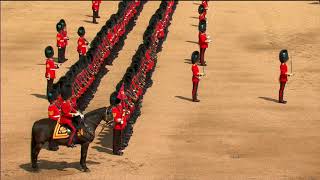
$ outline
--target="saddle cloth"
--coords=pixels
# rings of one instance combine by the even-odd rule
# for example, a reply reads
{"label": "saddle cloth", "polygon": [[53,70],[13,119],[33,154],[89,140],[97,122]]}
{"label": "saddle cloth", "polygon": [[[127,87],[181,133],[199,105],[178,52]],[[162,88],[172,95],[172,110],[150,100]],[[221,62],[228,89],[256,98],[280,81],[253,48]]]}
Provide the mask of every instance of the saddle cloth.
{"label": "saddle cloth", "polygon": [[[61,125],[59,122],[57,122],[53,133],[53,139],[64,139],[69,137],[68,131],[71,132],[71,130],[66,126]],[[83,129],[81,127],[79,130],[78,128],[76,135],[79,137],[84,135]]]}

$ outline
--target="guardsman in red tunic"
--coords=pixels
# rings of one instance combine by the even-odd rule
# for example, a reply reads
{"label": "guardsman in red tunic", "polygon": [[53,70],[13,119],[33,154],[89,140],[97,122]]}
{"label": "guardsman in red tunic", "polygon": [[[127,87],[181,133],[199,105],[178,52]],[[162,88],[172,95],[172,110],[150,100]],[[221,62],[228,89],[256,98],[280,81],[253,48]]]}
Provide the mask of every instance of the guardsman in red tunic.
{"label": "guardsman in red tunic", "polygon": [[84,26],[83,28],[82,26],[78,28],[78,32],[77,32],[80,37],[79,38],[77,44],[78,42],[77,50],[79,54],[79,59],[82,59],[80,58],[86,56],[87,51],[87,47],[89,43],[88,42],[85,38],[84,35],[85,35],[85,31]]}
{"label": "guardsman in red tunic", "polygon": [[[57,92],[55,91],[51,91],[48,95],[48,100],[50,104],[48,108],[48,118],[54,121],[55,121],[59,122],[60,120],[61,114],[61,110],[59,106],[57,104]],[[58,145],[55,144],[53,140],[50,140],[49,143],[49,150],[56,151],[59,149]]]}
{"label": "guardsman in red tunic", "polygon": [[120,101],[121,103],[121,100],[117,98],[118,93],[116,92],[115,92],[111,94],[110,99],[110,104],[112,107],[112,112],[114,120],[113,137],[113,154],[116,155],[123,155],[122,147],[123,131],[124,127],[123,116],[123,111]]}
{"label": "guardsman in red tunic", "polygon": [[287,62],[289,58],[288,53],[288,51],[284,49],[285,50],[281,50],[279,54],[279,59],[281,63],[280,68],[280,75],[279,80],[280,84],[279,95],[279,103],[287,104],[285,103],[288,102],[283,100],[284,90],[287,80],[287,76],[290,76],[294,74],[288,73],[288,69],[286,63]]}
{"label": "guardsman in red tunic", "polygon": [[205,50],[208,48],[208,43],[210,43],[211,42],[210,37],[206,35],[206,23],[205,21],[201,21],[199,24],[199,38],[200,54],[200,62],[201,66],[206,66],[206,61],[204,59]]}
{"label": "guardsman in red tunic", "polygon": [[199,22],[205,20],[206,22],[206,10],[204,6],[202,5],[200,5],[198,9],[199,17]]}
{"label": "guardsman in red tunic", "polygon": [[52,89],[53,82],[56,76],[55,72],[59,67],[54,61],[53,59],[54,51],[52,47],[50,46],[49,46],[45,48],[45,55],[47,59],[46,62],[46,71],[45,76],[47,80],[47,96]]}
{"label": "guardsman in red tunic", "polygon": [[61,94],[64,101],[62,102],[61,109],[62,115],[60,119],[60,124],[66,125],[70,128],[71,132],[70,137],[69,135],[69,140],[67,144],[68,147],[75,147],[73,143],[73,139],[76,133],[76,129],[73,124],[72,122],[73,118],[80,115],[80,113],[75,110],[72,106],[70,100],[72,93],[71,85],[67,84],[68,85],[65,85],[61,91]]}
{"label": "guardsman in red tunic", "polygon": [[[64,19],[62,19],[58,22],[62,24],[63,28],[62,33],[64,37],[65,43],[65,50],[66,52],[66,48],[68,44],[69,37],[67,35],[67,27],[66,23]],[[67,61],[68,59],[64,57],[64,61]]]}
{"label": "guardsman in red tunic", "polygon": [[63,25],[59,22],[58,24],[57,22],[56,28],[57,32],[58,32],[56,37],[57,41],[58,53],[58,61],[59,63],[63,63],[65,60],[65,52],[66,44],[65,37],[63,33]]}
{"label": "guardsman in red tunic", "polygon": [[98,21],[97,23],[96,18],[98,18],[98,16],[99,6],[101,1],[98,1],[92,0],[92,4],[93,16],[93,22],[94,24],[98,24]]}
{"label": "guardsman in red tunic", "polygon": [[198,51],[194,51],[192,54],[191,58],[192,64],[192,68],[191,68],[193,76],[192,77],[193,86],[192,91],[192,98],[193,102],[199,102],[201,101],[197,99],[197,95],[198,85],[200,80],[200,76],[204,76],[202,75],[204,74],[200,73],[199,68],[197,64],[197,63],[199,60],[199,53]]}

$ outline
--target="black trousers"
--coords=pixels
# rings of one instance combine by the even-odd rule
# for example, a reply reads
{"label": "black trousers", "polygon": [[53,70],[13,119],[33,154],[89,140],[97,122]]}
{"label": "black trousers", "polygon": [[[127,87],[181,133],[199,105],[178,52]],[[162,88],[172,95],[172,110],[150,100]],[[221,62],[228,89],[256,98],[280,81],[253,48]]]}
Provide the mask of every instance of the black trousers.
{"label": "black trousers", "polygon": [[94,11],[93,9],[93,23],[96,23],[96,19],[98,16],[98,11]]}
{"label": "black trousers", "polygon": [[49,93],[52,89],[54,79],[50,79],[48,80],[47,81],[47,97]]}
{"label": "black trousers", "polygon": [[197,94],[198,86],[199,82],[193,82],[192,94],[192,98],[193,100],[197,100]]}
{"label": "black trousers", "polygon": [[200,64],[203,65],[206,63],[204,59],[204,55],[206,50],[206,48],[200,48]]}
{"label": "black trousers", "polygon": [[116,154],[120,151],[122,147],[121,148],[123,136],[123,130],[121,130],[113,129],[113,153]]}
{"label": "black trousers", "polygon": [[58,48],[58,61],[59,63],[63,63],[65,60],[65,51],[66,47],[62,47],[64,48]]}
{"label": "black trousers", "polygon": [[280,82],[279,95],[279,100],[280,102],[283,101],[284,90],[285,88],[286,82]]}

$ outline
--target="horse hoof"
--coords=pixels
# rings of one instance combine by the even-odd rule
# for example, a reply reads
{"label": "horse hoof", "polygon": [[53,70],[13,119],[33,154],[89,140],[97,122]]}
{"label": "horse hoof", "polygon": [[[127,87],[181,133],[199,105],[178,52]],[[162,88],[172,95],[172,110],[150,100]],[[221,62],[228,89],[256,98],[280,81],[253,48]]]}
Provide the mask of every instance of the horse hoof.
{"label": "horse hoof", "polygon": [[81,170],[83,172],[90,172],[90,169],[86,167],[82,167]]}
{"label": "horse hoof", "polygon": [[39,170],[38,165],[32,165],[32,172],[39,172]]}

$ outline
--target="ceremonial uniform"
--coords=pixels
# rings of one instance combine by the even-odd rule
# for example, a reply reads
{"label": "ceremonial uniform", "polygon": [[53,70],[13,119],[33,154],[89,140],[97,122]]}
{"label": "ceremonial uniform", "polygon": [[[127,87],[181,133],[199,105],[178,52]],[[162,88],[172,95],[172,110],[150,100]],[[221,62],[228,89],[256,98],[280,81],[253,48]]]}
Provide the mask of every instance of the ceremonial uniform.
{"label": "ceremonial uniform", "polygon": [[283,62],[280,66],[280,75],[279,80],[280,84],[279,95],[279,102],[283,102],[284,89],[287,81],[287,65],[284,63]]}
{"label": "ceremonial uniform", "polygon": [[191,70],[192,68],[192,75],[193,73],[192,80],[193,85],[192,92],[192,97],[193,101],[197,101],[197,93],[199,81],[200,81],[199,76],[199,68],[197,64],[193,64]]}
{"label": "ceremonial uniform", "polygon": [[50,58],[46,60],[46,71],[45,76],[47,79],[47,96],[48,94],[52,89],[53,82],[56,76],[56,75],[55,71],[57,70],[57,66],[52,58]]}
{"label": "ceremonial uniform", "polygon": [[200,54],[200,64],[202,65],[206,65],[206,63],[204,59],[204,55],[206,50],[207,47],[208,49],[208,43],[205,41],[207,41],[207,37],[205,33],[199,32],[199,38]]}
{"label": "ceremonial uniform", "polygon": [[61,116],[61,112],[58,106],[54,103],[53,103],[49,105],[48,110],[48,115],[49,119],[56,121],[59,121]]}
{"label": "ceremonial uniform", "polygon": [[114,122],[115,124],[113,130],[113,154],[117,155],[121,155],[122,153],[121,151],[122,147],[121,147],[123,136],[123,131],[124,127],[122,115],[123,115],[123,111],[121,106],[120,104],[112,108],[112,113],[114,118]]}
{"label": "ceremonial uniform", "polygon": [[[280,84],[279,95],[279,103],[281,103],[285,104],[287,102],[283,100],[284,89],[287,81],[288,79],[288,70],[286,63],[287,62],[289,58],[288,51],[285,49],[284,49],[280,51],[279,55],[279,59],[281,63],[280,68],[280,75],[279,80]],[[289,74],[289,75],[293,75],[291,74]]]}
{"label": "ceremonial uniform", "polygon": [[98,14],[99,8],[101,1],[97,1],[93,0],[92,3],[93,17],[93,23],[97,24],[96,19],[97,17],[98,19]]}
{"label": "ceremonial uniform", "polygon": [[73,124],[72,122],[73,114],[71,113],[75,113],[77,112],[73,109],[71,104],[69,100],[66,100],[65,102],[64,100],[61,106],[62,115],[60,120],[60,124],[64,124],[68,125],[71,129],[71,133],[69,138],[68,145],[71,145],[75,134],[76,133],[76,129]]}
{"label": "ceremonial uniform", "polygon": [[202,3],[201,3],[207,11],[208,8],[208,4],[207,0],[202,0]]}
{"label": "ceremonial uniform", "polygon": [[64,37],[65,37],[63,33],[61,32],[63,31],[59,32],[58,32],[56,37],[57,41],[58,53],[58,61],[59,63],[63,63],[65,60],[65,56],[66,42]]}
{"label": "ceremonial uniform", "polygon": [[83,37],[79,37],[78,41],[77,44],[78,42],[77,50],[79,54],[79,58],[82,56],[86,56],[87,48],[88,43],[87,42],[85,38]]}

